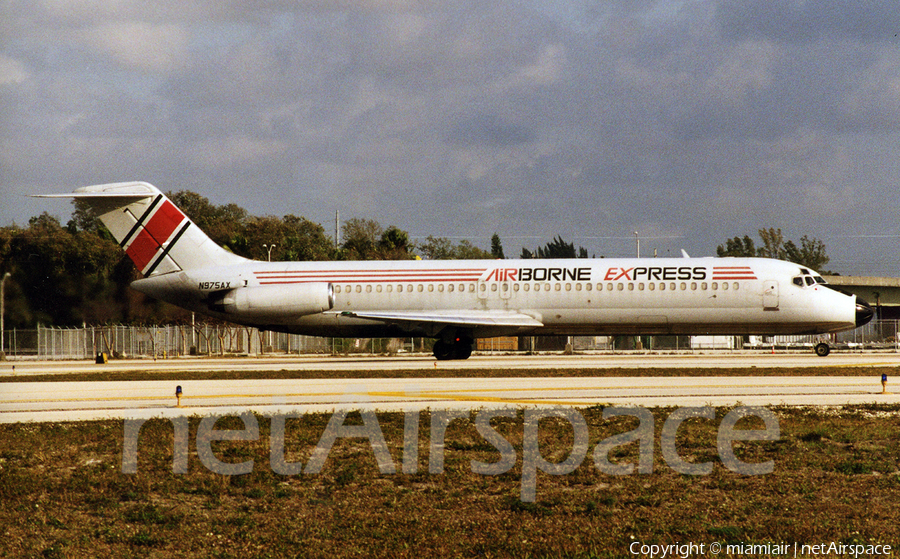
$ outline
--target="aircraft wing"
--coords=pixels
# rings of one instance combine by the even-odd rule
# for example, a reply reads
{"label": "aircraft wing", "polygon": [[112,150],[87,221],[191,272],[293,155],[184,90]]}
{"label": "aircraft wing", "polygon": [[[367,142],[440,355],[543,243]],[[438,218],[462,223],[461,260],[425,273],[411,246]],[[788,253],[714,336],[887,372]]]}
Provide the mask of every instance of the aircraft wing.
{"label": "aircraft wing", "polygon": [[339,314],[346,316],[367,319],[390,323],[429,324],[440,324],[469,327],[512,327],[516,328],[531,327],[541,327],[544,323],[529,315],[511,311],[495,311],[457,310],[451,311],[435,310],[431,311],[366,311],[354,312],[346,311]]}

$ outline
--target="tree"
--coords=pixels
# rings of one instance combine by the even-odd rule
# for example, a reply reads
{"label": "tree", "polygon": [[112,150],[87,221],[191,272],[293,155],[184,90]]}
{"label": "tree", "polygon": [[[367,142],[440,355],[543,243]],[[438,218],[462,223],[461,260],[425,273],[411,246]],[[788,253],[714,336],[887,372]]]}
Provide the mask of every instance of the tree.
{"label": "tree", "polygon": [[788,260],[827,274],[823,268],[830,260],[825,251],[825,246],[823,242],[817,239],[811,239],[805,235],[801,239],[801,246],[798,248],[792,241],[788,241],[785,245],[785,258]]}
{"label": "tree", "polygon": [[494,233],[491,239],[491,256],[496,259],[505,259],[502,244],[498,233]]}
{"label": "tree", "polygon": [[753,239],[746,235],[742,238],[736,237],[727,240],[725,246],[719,245],[717,248],[717,255],[720,257],[753,257],[757,256],[757,251]]}
{"label": "tree", "polygon": [[455,258],[455,250],[450,240],[442,237],[427,236],[424,243],[420,244],[416,249],[421,252],[424,259],[429,260],[447,260]]}
{"label": "tree", "polygon": [[359,218],[351,218],[342,224],[342,237],[344,241],[342,245],[344,260],[370,260],[375,258],[376,250],[376,245],[382,233],[382,228],[376,221]]}
{"label": "tree", "polygon": [[455,247],[448,238],[428,236],[424,244],[418,245],[417,249],[425,259],[436,260],[492,259],[492,255],[486,251],[474,246],[469,240],[461,240]]}
{"label": "tree", "polygon": [[573,243],[567,243],[558,235],[554,240],[543,247],[539,247],[534,253],[523,247],[522,256],[523,259],[536,258],[542,259],[557,258],[587,258],[588,254],[585,248],[581,247],[576,251]]}
{"label": "tree", "polygon": [[791,240],[785,241],[780,227],[757,230],[763,245],[755,248],[754,242],[747,234],[743,238],[737,237],[727,240],[725,244],[717,246],[717,255],[721,257],[763,257],[789,261],[824,273],[823,267],[830,261],[825,251],[825,244],[819,240],[805,235],[801,238],[799,247]]}
{"label": "tree", "polygon": [[391,226],[383,232],[377,246],[379,258],[387,260],[400,260],[413,258],[410,252],[410,245],[409,236],[407,232],[401,230],[395,226]]}
{"label": "tree", "polygon": [[767,229],[760,229],[758,232],[764,245],[758,249],[757,254],[761,257],[777,259],[785,259],[784,241],[781,229],[769,228]]}

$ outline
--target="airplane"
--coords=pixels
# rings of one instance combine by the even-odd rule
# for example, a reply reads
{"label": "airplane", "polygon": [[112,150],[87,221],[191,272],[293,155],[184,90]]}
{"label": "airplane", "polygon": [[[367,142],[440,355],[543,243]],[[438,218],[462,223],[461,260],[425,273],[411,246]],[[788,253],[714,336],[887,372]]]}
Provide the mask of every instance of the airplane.
{"label": "airplane", "polygon": [[[233,323],[269,330],[316,336],[369,338],[418,336],[434,338],[434,356],[439,360],[469,358],[476,338],[521,335],[749,335],[828,334],[868,324],[875,313],[866,302],[828,286],[820,274],[801,265],[765,258],[672,258],[401,261],[269,262],[241,258],[216,244],[158,189],[147,182],[122,182],[77,188],[73,193],[38,195],[42,197],[72,197],[90,205],[144,277],[130,284],[135,290],[185,309]],[[822,341],[814,348],[817,355],[828,355],[831,346]]]}

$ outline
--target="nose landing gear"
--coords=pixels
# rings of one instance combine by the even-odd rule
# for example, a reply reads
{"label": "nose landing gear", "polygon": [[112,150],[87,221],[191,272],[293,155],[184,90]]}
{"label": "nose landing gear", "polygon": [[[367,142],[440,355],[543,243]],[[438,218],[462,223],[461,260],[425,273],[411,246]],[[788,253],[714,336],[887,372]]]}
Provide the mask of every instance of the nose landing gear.
{"label": "nose landing gear", "polygon": [[830,353],[830,346],[824,342],[819,342],[814,348],[816,355],[820,357],[827,357]]}

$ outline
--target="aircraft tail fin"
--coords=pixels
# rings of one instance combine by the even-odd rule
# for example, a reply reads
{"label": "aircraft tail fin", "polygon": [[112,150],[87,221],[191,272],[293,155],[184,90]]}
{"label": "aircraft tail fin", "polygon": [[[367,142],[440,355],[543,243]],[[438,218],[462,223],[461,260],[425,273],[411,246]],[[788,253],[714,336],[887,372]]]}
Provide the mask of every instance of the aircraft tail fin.
{"label": "aircraft tail fin", "polygon": [[227,251],[216,244],[201,230],[157,188],[145,182],[123,182],[82,187],[69,194],[55,195],[42,195],[42,197],[73,197],[87,202],[144,276],[151,276],[184,270],[239,262],[245,259]]}

